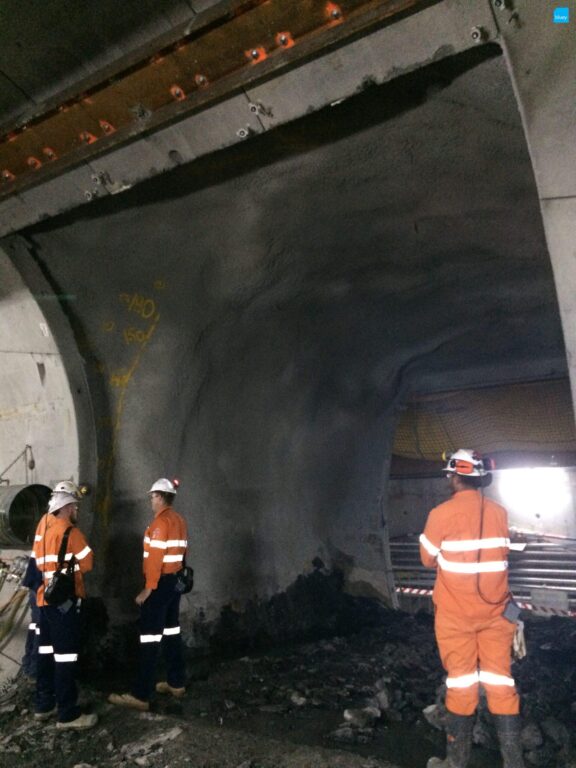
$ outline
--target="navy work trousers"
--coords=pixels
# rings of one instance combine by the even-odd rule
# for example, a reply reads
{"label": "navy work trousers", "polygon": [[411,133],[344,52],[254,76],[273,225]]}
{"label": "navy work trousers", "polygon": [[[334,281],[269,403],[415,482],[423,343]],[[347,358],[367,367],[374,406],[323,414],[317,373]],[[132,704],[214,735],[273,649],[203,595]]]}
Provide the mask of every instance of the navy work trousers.
{"label": "navy work trousers", "polygon": [[37,605],[35,590],[29,589],[30,622],[28,628],[25,645],[24,655],[22,658],[22,671],[28,677],[35,678],[37,673],[37,662],[40,633],[40,609]]}
{"label": "navy work trousers", "polygon": [[175,688],[185,687],[185,674],[179,621],[180,593],[175,592],[176,574],[168,574],[161,577],[156,588],[141,606],[140,625],[140,663],[137,679],[132,694],[140,700],[149,701],[155,686],[155,670],[160,648],[162,648],[166,666],[168,684]]}
{"label": "navy work trousers", "polygon": [[66,613],[62,613],[56,606],[44,606],[39,609],[40,636],[37,663],[37,675],[35,708],[38,713],[51,711],[56,703],[58,709],[58,720],[65,723],[74,720],[81,714],[77,702],[76,672],[80,637],[80,620],[79,605],[74,604]]}

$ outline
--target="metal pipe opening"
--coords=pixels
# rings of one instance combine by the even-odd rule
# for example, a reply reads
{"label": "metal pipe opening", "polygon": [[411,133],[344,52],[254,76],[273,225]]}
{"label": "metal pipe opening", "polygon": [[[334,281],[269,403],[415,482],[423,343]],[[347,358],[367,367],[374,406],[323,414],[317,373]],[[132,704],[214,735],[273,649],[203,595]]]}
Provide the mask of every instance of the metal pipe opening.
{"label": "metal pipe opening", "polygon": [[35,529],[40,518],[46,510],[51,491],[49,487],[38,484],[0,487],[0,546],[16,547],[26,545],[31,546],[34,538]]}

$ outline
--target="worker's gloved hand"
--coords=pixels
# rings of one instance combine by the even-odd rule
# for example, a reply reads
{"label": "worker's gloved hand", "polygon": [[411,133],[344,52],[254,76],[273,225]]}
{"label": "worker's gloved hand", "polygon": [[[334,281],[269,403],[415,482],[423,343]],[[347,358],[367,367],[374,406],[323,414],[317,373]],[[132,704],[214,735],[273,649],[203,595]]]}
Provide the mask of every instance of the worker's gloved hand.
{"label": "worker's gloved hand", "polygon": [[524,632],[524,622],[518,620],[513,640],[512,650],[513,652],[513,659],[518,660],[524,658],[527,654]]}

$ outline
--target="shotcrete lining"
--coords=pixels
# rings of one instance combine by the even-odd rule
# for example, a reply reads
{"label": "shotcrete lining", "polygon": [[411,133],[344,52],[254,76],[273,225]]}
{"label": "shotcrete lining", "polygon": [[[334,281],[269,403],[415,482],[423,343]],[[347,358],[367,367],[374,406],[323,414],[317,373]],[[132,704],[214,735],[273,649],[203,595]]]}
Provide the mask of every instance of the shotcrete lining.
{"label": "shotcrete lining", "polygon": [[[52,221],[27,233],[28,245],[55,281],[78,299],[67,307],[83,330],[90,385],[107,396],[95,400],[100,455],[99,522],[95,534],[108,549],[101,567],[110,596],[128,604],[130,587],[139,584],[139,540],[149,515],[144,493],[153,477],[178,473],[183,481],[178,505],[191,523],[191,557],[198,571],[197,605],[272,593],[293,580],[318,553],[344,551],[362,567],[381,569],[382,501],[396,406],[407,389],[420,386],[429,372],[437,373],[446,388],[462,372],[480,369],[497,380],[500,365],[533,366],[534,378],[564,357],[557,307],[528,153],[503,61],[473,52],[423,70],[246,143],[178,169],[120,196]],[[150,316],[143,309],[146,299],[155,305]],[[25,274],[26,257],[17,261]]]}

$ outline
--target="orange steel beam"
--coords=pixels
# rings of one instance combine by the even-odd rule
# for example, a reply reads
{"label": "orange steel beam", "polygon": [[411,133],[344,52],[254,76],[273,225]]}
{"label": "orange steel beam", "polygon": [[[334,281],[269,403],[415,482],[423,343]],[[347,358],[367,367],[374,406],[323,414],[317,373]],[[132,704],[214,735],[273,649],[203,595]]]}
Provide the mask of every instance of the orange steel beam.
{"label": "orange steel beam", "polygon": [[215,104],[245,87],[304,61],[325,49],[336,46],[440,1],[427,0],[231,0],[199,15],[191,25],[183,25],[155,41],[154,47],[142,49],[78,85],[75,91],[62,94],[24,122],[1,133],[0,140],[0,199],[60,174],[66,170],[127,141]]}

